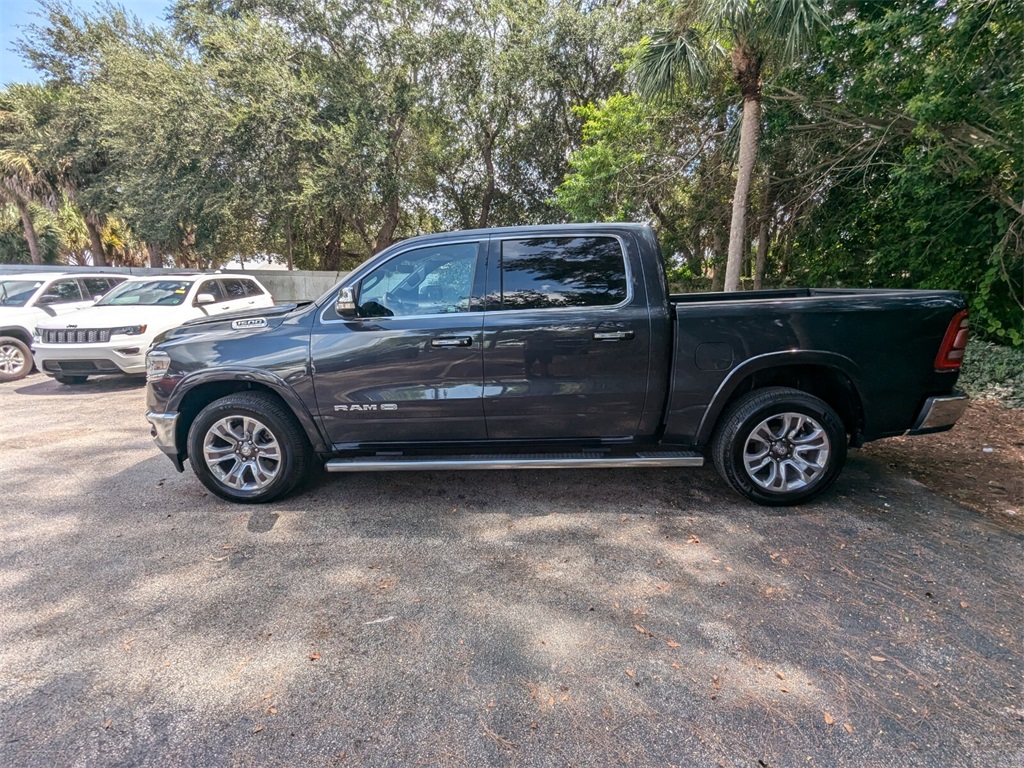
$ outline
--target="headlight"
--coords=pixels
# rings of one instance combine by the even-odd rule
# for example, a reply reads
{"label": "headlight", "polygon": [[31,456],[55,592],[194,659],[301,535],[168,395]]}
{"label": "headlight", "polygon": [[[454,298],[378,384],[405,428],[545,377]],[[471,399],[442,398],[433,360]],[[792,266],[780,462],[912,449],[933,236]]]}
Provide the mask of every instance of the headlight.
{"label": "headlight", "polygon": [[159,351],[149,351],[146,357],[146,375],[147,381],[156,381],[162,379],[166,374],[169,368],[170,358],[167,353]]}
{"label": "headlight", "polygon": [[111,335],[139,335],[145,332],[147,327],[146,325],[136,325],[132,326],[127,326],[111,329]]}

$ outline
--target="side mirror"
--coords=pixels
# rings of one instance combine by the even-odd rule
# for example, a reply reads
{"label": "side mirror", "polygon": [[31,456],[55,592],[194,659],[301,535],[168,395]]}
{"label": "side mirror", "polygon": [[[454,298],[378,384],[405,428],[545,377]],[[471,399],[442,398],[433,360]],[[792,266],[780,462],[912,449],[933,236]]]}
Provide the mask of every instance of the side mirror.
{"label": "side mirror", "polygon": [[36,303],[39,305],[48,305],[53,304],[59,301],[61,297],[59,295],[51,294],[41,296]]}
{"label": "side mirror", "polygon": [[195,303],[197,306],[202,305],[211,304],[216,302],[216,298],[213,294],[209,293],[200,293],[196,296]]}
{"label": "side mirror", "polygon": [[102,294],[97,294],[92,297],[92,302],[97,302],[102,298]]}
{"label": "side mirror", "polygon": [[355,298],[355,287],[343,287],[339,292],[335,307],[337,313],[341,318],[352,319],[357,316],[357,310]]}

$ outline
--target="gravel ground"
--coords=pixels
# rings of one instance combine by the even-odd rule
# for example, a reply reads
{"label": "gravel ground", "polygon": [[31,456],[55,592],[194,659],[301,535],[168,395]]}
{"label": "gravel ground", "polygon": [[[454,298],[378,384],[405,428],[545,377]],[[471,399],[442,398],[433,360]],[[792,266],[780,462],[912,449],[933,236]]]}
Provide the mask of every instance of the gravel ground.
{"label": "gravel ground", "polygon": [[0,765],[461,766],[1021,766],[1024,762],[1022,536],[855,452],[835,489],[815,504],[788,511],[758,509],[730,493],[711,470],[408,473],[320,478],[289,500],[257,508],[230,505],[207,494],[190,473],[179,475],[150,442],[139,385],[108,378],[69,389],[37,375],[0,388]]}

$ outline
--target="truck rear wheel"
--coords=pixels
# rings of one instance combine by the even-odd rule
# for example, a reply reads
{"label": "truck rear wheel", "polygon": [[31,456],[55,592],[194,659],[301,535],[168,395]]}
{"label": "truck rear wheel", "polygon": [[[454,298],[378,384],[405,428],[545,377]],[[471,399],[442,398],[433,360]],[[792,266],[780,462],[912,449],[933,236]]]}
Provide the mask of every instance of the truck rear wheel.
{"label": "truck rear wheel", "polygon": [[759,504],[771,506],[794,505],[808,501],[828,488],[837,477],[845,461],[847,449],[846,433],[841,419],[827,403],[805,392],[785,387],[771,387],[753,391],[737,400],[723,415],[711,445],[712,457],[721,476],[738,492]]}
{"label": "truck rear wheel", "polygon": [[311,460],[311,452],[305,435],[294,417],[283,404],[271,395],[255,392],[246,392],[226,396],[211,403],[198,414],[190,429],[188,439],[189,459],[198,478],[212,493],[231,501],[245,503],[265,503],[281,497],[293,490],[306,474]]}
{"label": "truck rear wheel", "polygon": [[33,358],[28,346],[16,337],[0,337],[0,382],[7,382],[21,379],[29,374],[33,366]]}

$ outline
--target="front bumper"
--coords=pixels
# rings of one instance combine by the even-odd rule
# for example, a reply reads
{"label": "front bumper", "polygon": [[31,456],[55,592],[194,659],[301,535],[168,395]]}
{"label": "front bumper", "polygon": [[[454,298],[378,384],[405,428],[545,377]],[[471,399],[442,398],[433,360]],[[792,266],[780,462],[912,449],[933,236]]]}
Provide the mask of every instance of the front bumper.
{"label": "front bumper", "polygon": [[101,374],[125,374],[134,375],[146,372],[145,360],[146,342],[133,340],[112,344],[107,343],[81,344],[47,344],[36,342],[33,346],[33,354],[37,369],[52,376],[56,373]]}
{"label": "front bumper", "polygon": [[177,445],[177,422],[179,417],[179,413],[161,413],[147,410],[146,417],[151,426],[151,434],[160,450],[168,456],[179,472],[184,471],[181,453]]}
{"label": "front bumper", "polygon": [[926,400],[909,434],[914,435],[945,431],[951,428],[965,411],[969,402],[968,396],[962,393],[957,393],[953,395],[938,397],[931,397]]}

